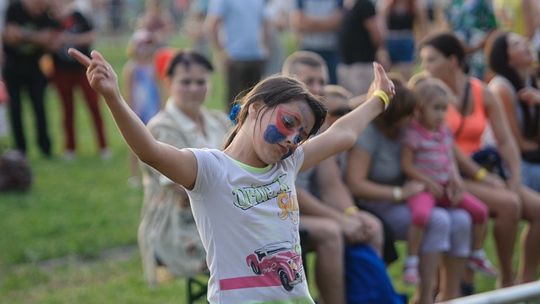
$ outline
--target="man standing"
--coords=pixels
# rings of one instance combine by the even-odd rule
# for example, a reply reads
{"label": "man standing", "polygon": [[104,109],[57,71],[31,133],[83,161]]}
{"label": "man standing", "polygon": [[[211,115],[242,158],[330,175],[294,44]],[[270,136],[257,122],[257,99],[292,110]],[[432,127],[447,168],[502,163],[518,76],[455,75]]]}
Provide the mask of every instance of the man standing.
{"label": "man standing", "polygon": [[211,41],[218,54],[220,63],[224,65],[228,90],[227,99],[227,105],[229,109],[239,93],[255,85],[261,78],[264,71],[265,60],[267,56],[269,31],[269,27],[265,13],[265,0],[210,0],[209,9],[206,21],[206,26],[209,32]]}

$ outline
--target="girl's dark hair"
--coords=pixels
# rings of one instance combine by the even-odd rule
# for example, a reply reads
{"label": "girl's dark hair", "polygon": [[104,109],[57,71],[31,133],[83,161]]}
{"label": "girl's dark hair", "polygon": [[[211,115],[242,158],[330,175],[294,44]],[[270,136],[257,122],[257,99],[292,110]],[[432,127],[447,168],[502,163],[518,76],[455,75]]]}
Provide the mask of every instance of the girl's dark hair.
{"label": "girl's dark hair", "polygon": [[411,115],[416,107],[416,103],[417,99],[415,94],[411,90],[406,87],[402,81],[396,78],[397,79],[391,79],[394,84],[395,88],[395,94],[390,104],[387,109],[374,120],[374,122],[377,126],[386,128],[393,125],[401,120],[401,119]]}
{"label": "girl's dark hair", "polygon": [[[516,69],[510,65],[510,59],[508,55],[508,40],[509,32],[503,32],[494,37],[486,48],[488,63],[489,68],[499,75],[507,79],[512,85],[516,92],[517,92],[525,87],[525,79],[522,79]],[[539,131],[537,123],[540,118],[539,106],[534,106],[534,113],[530,113],[528,103],[522,100],[518,100],[523,114],[523,118],[522,134],[527,138],[534,138]],[[535,79],[531,77],[531,84],[536,87]]]}
{"label": "girl's dark hair", "polygon": [[430,46],[434,48],[448,58],[454,56],[457,60],[459,65],[463,72],[468,73],[469,68],[466,61],[466,57],[465,48],[461,40],[452,33],[448,32],[443,32],[441,33],[433,34],[426,37],[420,44],[419,49],[422,49],[423,47]]}
{"label": "girl's dark hair", "polygon": [[166,77],[173,77],[176,66],[180,64],[187,68],[194,64],[202,66],[210,72],[214,70],[212,65],[208,59],[204,56],[196,52],[188,50],[180,50],[172,57],[168,66],[166,70]]}
{"label": "girl's dark hair", "polygon": [[271,76],[261,81],[246,94],[241,100],[237,102],[241,105],[241,109],[237,117],[237,123],[228,138],[225,144],[225,148],[229,146],[243,125],[248,115],[248,109],[251,104],[260,101],[264,103],[264,107],[269,108],[273,108],[280,104],[288,103],[293,101],[304,100],[308,105],[314,114],[315,120],[314,126],[310,131],[308,137],[316,134],[324,122],[327,112],[326,108],[318,98],[309,92],[308,88],[304,84],[293,78],[285,76]]}

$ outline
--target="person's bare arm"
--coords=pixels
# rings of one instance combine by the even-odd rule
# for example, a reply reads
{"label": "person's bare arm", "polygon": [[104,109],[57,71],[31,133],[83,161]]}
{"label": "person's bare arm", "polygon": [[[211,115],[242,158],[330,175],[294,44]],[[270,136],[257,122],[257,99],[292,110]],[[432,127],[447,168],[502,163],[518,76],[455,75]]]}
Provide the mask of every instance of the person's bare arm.
{"label": "person's bare arm", "polygon": [[94,43],[96,36],[94,31],[87,31],[89,32],[79,33],[63,33],[62,36],[62,43],[72,45],[76,47],[84,46],[88,46]]}
{"label": "person's bare arm", "polygon": [[485,109],[498,144],[498,150],[504,160],[508,166],[510,171],[510,176],[509,184],[512,189],[516,190],[521,183],[521,165],[520,154],[515,140],[510,129],[509,124],[501,104],[501,101],[486,88],[483,89]]}
{"label": "person's bare arm", "polygon": [[343,9],[336,9],[327,17],[315,17],[309,16],[299,10],[296,10],[291,13],[291,24],[296,31],[301,33],[314,32],[318,32],[333,31],[338,30],[341,24],[343,17]]}
{"label": "person's bare arm", "polygon": [[515,108],[516,106],[514,100],[516,97],[511,91],[509,87],[503,83],[498,81],[491,81],[488,87],[502,102],[506,118],[508,119],[510,129],[515,139],[518,144],[521,151],[530,151],[537,150],[539,147],[538,143],[527,139],[523,137],[518,124],[515,112]]}
{"label": "person's bare arm", "polygon": [[536,20],[534,20],[538,18],[538,13],[539,13],[537,9],[538,4],[534,5],[533,1],[539,1],[537,0],[523,0],[522,3],[522,7],[523,17],[525,25],[525,35],[529,40],[532,39],[535,33],[536,27]]}
{"label": "person's bare arm", "polygon": [[162,143],[156,140],[138,117],[129,107],[120,93],[117,76],[109,63],[104,59],[100,53],[96,51],[92,51],[90,58],[75,49],[70,48],[68,53],[80,63],[85,66],[87,70],[86,74],[91,87],[97,92],[103,96],[121,133],[133,152],[137,155],[140,160],[159,171],[173,181],[183,186],[187,189],[192,189],[194,185],[197,175],[197,161],[194,154],[190,151],[184,149],[180,150],[170,145]]}
{"label": "person's bare arm", "polygon": [[384,47],[384,41],[383,30],[379,24],[379,23],[376,16],[373,16],[373,17],[366,19],[363,24],[367,31],[372,41],[375,48],[377,49],[381,47]]}
{"label": "person's bare arm", "polygon": [[355,204],[349,190],[343,180],[342,175],[335,156],[333,156],[321,162],[318,166],[316,171],[318,184],[320,190],[322,201],[331,206],[343,212],[349,208],[355,206]]}
{"label": "person's bare arm", "polygon": [[132,94],[133,90],[132,88],[133,80],[132,82],[133,72],[133,62],[129,60],[127,61],[122,71],[122,78],[124,86],[124,95],[126,96],[128,105],[133,109],[133,98]]}
{"label": "person's bare arm", "polygon": [[2,35],[5,44],[11,46],[16,46],[25,43],[33,44],[37,46],[45,48],[55,39],[54,34],[51,30],[47,29],[37,30],[27,29],[15,24],[11,23],[7,23],[5,27],[4,32]]}
{"label": "person's bare arm", "polygon": [[216,15],[208,15],[205,22],[205,27],[208,34],[208,37],[211,43],[217,54],[219,60],[222,65],[228,60],[228,55],[225,47],[222,42],[219,38],[219,30],[222,24],[222,18]]}
{"label": "person's bare arm", "polygon": [[443,193],[443,189],[441,185],[425,174],[418,169],[414,163],[414,150],[409,145],[405,144],[402,146],[401,157],[401,169],[409,179],[415,180],[424,183],[431,192],[437,197],[441,197]]}
{"label": "person's bare arm", "polygon": [[[397,186],[378,183],[372,181],[368,179],[368,174],[372,158],[369,152],[357,146],[355,146],[350,152],[348,160],[348,164],[346,177],[346,181],[349,188],[354,197],[374,201],[395,201],[394,192]],[[423,184],[416,181],[411,181],[406,183],[400,188],[403,201],[413,195],[425,190],[425,186]]]}

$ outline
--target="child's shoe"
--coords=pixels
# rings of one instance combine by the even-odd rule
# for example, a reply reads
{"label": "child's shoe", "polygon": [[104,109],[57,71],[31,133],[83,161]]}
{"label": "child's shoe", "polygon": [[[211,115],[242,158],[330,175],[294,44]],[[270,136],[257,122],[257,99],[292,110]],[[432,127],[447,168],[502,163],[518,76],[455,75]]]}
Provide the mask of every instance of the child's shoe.
{"label": "child's shoe", "polygon": [[408,285],[417,285],[419,282],[418,260],[418,256],[411,256],[406,259],[404,266],[403,273],[403,282]]}
{"label": "child's shoe", "polygon": [[478,271],[486,275],[491,277],[495,277],[499,274],[497,270],[488,259],[485,254],[486,253],[482,250],[475,250],[469,258],[469,267],[475,271]]}

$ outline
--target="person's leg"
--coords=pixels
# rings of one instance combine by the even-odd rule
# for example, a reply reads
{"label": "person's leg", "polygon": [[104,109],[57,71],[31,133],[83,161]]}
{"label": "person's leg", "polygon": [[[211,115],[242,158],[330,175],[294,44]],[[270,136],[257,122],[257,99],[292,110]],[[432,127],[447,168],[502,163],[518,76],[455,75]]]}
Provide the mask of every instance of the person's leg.
{"label": "person's leg", "polygon": [[315,249],[316,253],[316,265],[315,273],[316,281],[320,296],[324,303],[329,304],[337,303],[335,304],[345,303],[344,266],[344,241],[342,235],[341,229],[337,223],[331,220],[324,218],[309,216],[301,216],[300,220],[300,224],[303,229],[307,230],[309,245]]}
{"label": "person's leg", "polygon": [[26,153],[26,142],[24,133],[24,129],[22,119],[22,100],[21,96],[22,84],[22,79],[16,75],[9,75],[9,73],[5,73],[5,78],[4,78],[10,99],[8,104],[9,108],[9,115],[12,133],[15,144],[16,149],[23,153]]}
{"label": "person's leg", "polygon": [[472,220],[474,224],[473,233],[473,250],[481,250],[483,247],[486,231],[487,222],[488,216],[488,210],[485,204],[469,193],[465,192],[462,200],[456,207],[466,210],[471,216]]}
{"label": "person's leg", "polygon": [[85,98],[86,103],[90,112],[93,123],[99,147],[102,152],[107,148],[106,138],[105,134],[103,121],[100,110],[99,105],[99,98],[96,92],[91,88],[84,71],[76,72],[76,78],[79,85]]}
{"label": "person's leg", "polygon": [[522,183],[526,186],[530,188],[535,191],[540,191],[540,164],[522,161],[521,165],[522,179]]}
{"label": "person's leg", "polygon": [[241,67],[243,62],[233,61],[235,60],[230,60],[225,63],[225,69],[226,75],[225,75],[227,87],[227,98],[226,103],[227,107],[226,111],[230,111],[232,105],[235,101],[237,96],[242,90],[242,71]]}
{"label": "person's leg", "polygon": [[252,60],[243,62],[241,73],[242,75],[242,80],[240,84],[240,91],[248,90],[256,85],[260,81],[262,77],[264,72],[265,62],[264,60]]}
{"label": "person's leg", "polygon": [[437,297],[437,301],[445,301],[456,298],[460,297],[460,280],[464,273],[467,263],[466,265],[468,259],[465,257],[460,257],[450,256],[446,254],[443,256],[440,274],[439,292]]}
{"label": "person's leg", "polygon": [[[417,287],[414,298],[414,303],[433,303],[434,296],[433,283],[435,280],[440,257],[440,253],[448,250],[450,243],[449,238],[450,220],[447,212],[443,209],[435,207],[432,211],[431,216],[425,230],[419,257],[419,267],[420,281]],[[386,204],[379,202],[372,204],[367,204],[363,205],[366,209],[371,210],[381,217],[391,227],[395,237],[399,240],[405,240],[407,235],[408,228],[411,224],[411,216],[410,209],[404,204],[398,204],[392,203]]]}
{"label": "person's leg", "polygon": [[368,212],[364,211],[360,211],[355,215],[363,224],[370,228],[371,233],[369,238],[365,240],[365,243],[371,246],[379,256],[382,256],[384,240],[383,224],[381,222],[377,217]]}
{"label": "person's leg", "polygon": [[51,142],[48,133],[48,126],[45,105],[45,91],[47,84],[47,80],[41,72],[37,71],[31,77],[28,88],[31,102],[34,110],[36,133],[38,137],[38,144],[42,153],[46,156],[50,156],[52,152],[51,149]]}
{"label": "person's leg", "polygon": [[418,266],[419,262],[419,251],[425,227],[429,220],[433,208],[435,204],[435,199],[431,193],[426,192],[422,192],[408,199],[407,204],[411,211],[412,219],[412,223],[409,227],[408,231],[407,242],[408,248],[407,253],[407,257],[404,263],[403,276],[403,281],[407,284],[417,284],[419,280]]}
{"label": "person's leg", "polygon": [[74,116],[73,82],[73,78],[71,74],[61,69],[57,69],[54,74],[53,81],[57,89],[63,108],[63,124],[65,140],[65,156],[68,157],[75,151]]}
{"label": "person's leg", "polygon": [[504,189],[496,189],[480,183],[469,180],[465,180],[465,184],[466,190],[479,199],[488,207],[490,213],[494,218],[494,235],[499,263],[500,271],[500,280],[499,284],[504,287],[513,285],[514,280],[513,275],[512,260],[519,220],[521,212],[520,207],[520,198],[514,193]]}
{"label": "person's leg", "polygon": [[411,211],[412,223],[409,228],[407,241],[408,243],[408,256],[418,256],[420,246],[424,230],[430,218],[432,210],[435,205],[435,199],[432,194],[426,192],[422,192],[408,199],[407,204]]}
{"label": "person's leg", "polygon": [[438,299],[452,299],[460,296],[460,282],[464,272],[470,251],[472,225],[470,216],[465,210],[459,209],[447,209],[450,220],[450,249],[444,257],[440,274],[439,295]]}
{"label": "person's leg", "polygon": [[536,275],[540,261],[540,194],[526,187],[522,187],[520,191],[520,195],[522,199],[522,204],[523,208],[522,217],[528,221],[528,225],[523,229],[521,237],[521,255],[519,269],[517,279],[517,283],[531,282],[537,279]]}

